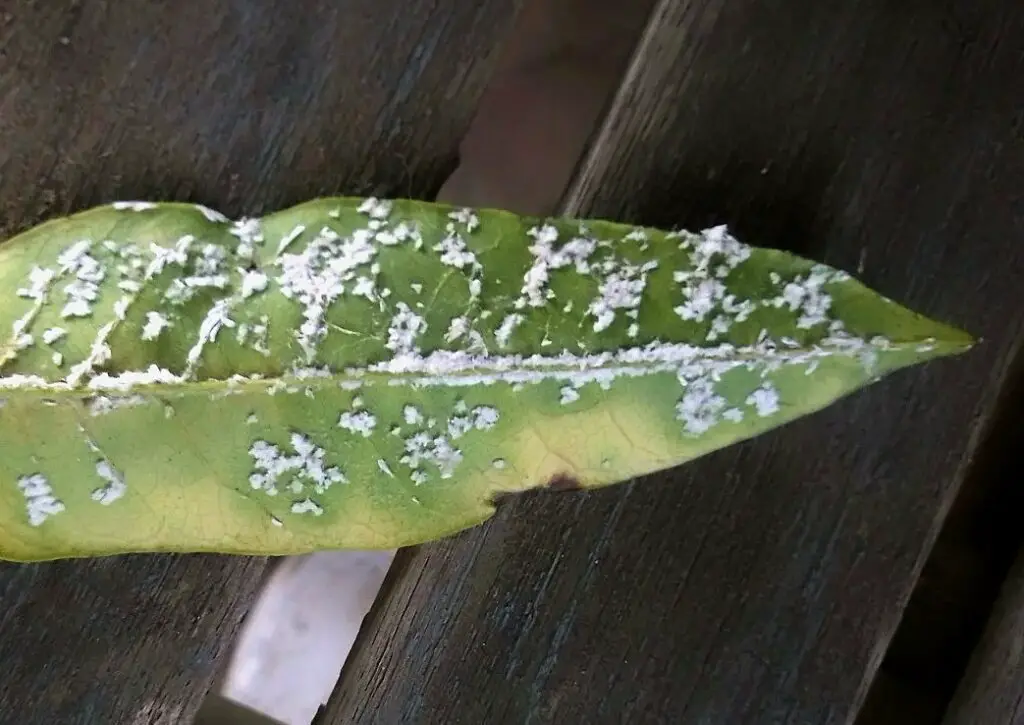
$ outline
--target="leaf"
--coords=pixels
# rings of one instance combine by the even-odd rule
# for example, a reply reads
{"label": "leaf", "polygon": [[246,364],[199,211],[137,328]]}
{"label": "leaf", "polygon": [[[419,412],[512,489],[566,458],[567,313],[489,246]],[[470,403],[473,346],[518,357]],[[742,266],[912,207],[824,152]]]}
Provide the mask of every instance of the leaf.
{"label": "leaf", "polygon": [[803,416],[899,368],[969,349],[971,337],[901,307],[834,269],[777,251],[745,247],[719,227],[695,234],[634,227],[602,221],[538,220],[500,211],[469,211],[430,203],[336,198],[316,200],[260,219],[229,220],[204,207],[175,203],[121,202],[45,223],[0,246],[0,329],[13,331],[0,348],[0,556],[20,561],[152,551],[287,554],[326,548],[395,547],[442,537],[488,519],[495,495],[562,481],[594,488],[677,465]]}

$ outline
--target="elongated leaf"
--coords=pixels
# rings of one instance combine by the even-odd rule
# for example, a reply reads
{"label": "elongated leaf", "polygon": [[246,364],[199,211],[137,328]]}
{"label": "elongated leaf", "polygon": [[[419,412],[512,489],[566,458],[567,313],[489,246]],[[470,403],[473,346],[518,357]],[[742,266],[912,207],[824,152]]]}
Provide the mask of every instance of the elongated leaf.
{"label": "elongated leaf", "polygon": [[329,548],[399,546],[447,535],[487,519],[495,495],[563,480],[593,488],[676,465],[805,415],[898,368],[968,349],[971,338],[873,293],[845,273],[777,251],[747,247],[718,227],[696,234],[631,227],[602,221],[536,220],[497,211],[476,212],[421,202],[336,198],[318,200],[262,218],[231,222],[212,210],[185,204],[118,203],[48,222],[0,246],[0,329],[12,331],[0,348],[0,557],[23,560],[167,550],[278,554]]}

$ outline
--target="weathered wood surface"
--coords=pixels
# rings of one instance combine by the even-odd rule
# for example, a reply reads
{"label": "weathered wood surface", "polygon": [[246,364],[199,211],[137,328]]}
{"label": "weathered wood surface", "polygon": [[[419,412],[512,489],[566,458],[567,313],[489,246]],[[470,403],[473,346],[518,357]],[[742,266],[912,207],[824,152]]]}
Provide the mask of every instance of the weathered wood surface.
{"label": "weathered wood surface", "polygon": [[[1010,653],[993,646],[991,635],[985,643],[978,644],[1024,543],[1021,514],[1024,509],[1024,457],[1020,456],[1024,441],[1024,343],[1022,339],[988,428],[975,451],[960,490],[927,561],[859,715],[856,725],[904,725],[939,725],[959,685],[960,689],[972,655],[983,662]],[[1012,678],[989,680],[975,664],[972,691],[982,685],[999,683],[1024,689],[1024,669],[1015,682]],[[987,698],[971,698],[971,706],[961,707],[963,722],[970,722],[970,707],[979,706],[978,725],[999,721],[979,717],[991,703]]]}
{"label": "weathered wood surface", "polygon": [[667,0],[565,206],[569,211],[662,225],[702,226],[728,221],[744,240],[791,249],[858,272],[870,285],[933,316],[966,326],[985,340],[967,356],[905,372],[808,419],[670,473],[592,494],[540,493],[505,502],[491,524],[439,544],[403,551],[345,669],[324,720],[331,723],[630,722],[828,725],[853,721],[892,634],[1005,376],[1011,347],[1024,331],[1021,281],[1024,277],[1024,104],[1018,83],[1024,72],[1024,5],[1006,2],[893,3],[886,0]]}
{"label": "weathered wood surface", "polygon": [[[50,216],[113,200],[148,198],[198,201],[233,215],[260,213],[331,192],[431,196],[454,166],[456,151],[520,3],[515,0],[410,2],[373,0],[293,0],[117,3],[73,0],[7,0],[0,4],[0,233],[4,237]],[[266,561],[256,558],[137,556],[32,566],[0,565],[0,718],[2,722],[62,724],[181,723],[190,721],[258,585]]]}
{"label": "weathered wood surface", "polygon": [[1022,551],[1004,586],[1003,592],[994,609],[991,618],[943,721],[943,725],[1024,725],[1024,551]]}
{"label": "weathered wood surface", "polygon": [[[1002,533],[999,537],[1007,554],[1017,550],[1016,558],[1010,565],[999,594],[947,710],[943,725],[1024,725],[1024,526],[1021,521],[1021,513],[1024,509],[1024,491],[1021,486],[1024,463],[1021,452],[1024,447],[1024,343],[1018,352],[1013,384],[1001,402],[986,449],[978,464],[979,474],[1001,482],[1013,493],[1004,497],[1005,514],[989,517],[987,523]],[[1003,518],[1012,520],[1012,525],[1005,528],[997,526]]]}

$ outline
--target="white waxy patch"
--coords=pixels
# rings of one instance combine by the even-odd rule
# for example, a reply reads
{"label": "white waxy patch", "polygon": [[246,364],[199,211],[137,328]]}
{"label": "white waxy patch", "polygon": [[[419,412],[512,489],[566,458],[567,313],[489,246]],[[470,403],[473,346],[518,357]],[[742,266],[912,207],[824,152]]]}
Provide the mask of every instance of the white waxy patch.
{"label": "white waxy patch", "polygon": [[488,430],[494,427],[497,423],[500,417],[497,409],[489,406],[479,406],[474,408],[472,412],[473,418],[473,426],[478,430]]}
{"label": "white waxy patch", "polygon": [[157,339],[163,331],[171,327],[171,321],[163,314],[151,310],[145,313],[145,325],[142,326],[142,339],[147,341]]}
{"label": "white waxy patch", "polygon": [[76,385],[87,375],[91,374],[96,366],[101,365],[108,361],[112,354],[107,339],[117,322],[112,321],[100,327],[90,349],[88,357],[72,367],[66,379],[67,383],[72,386]]}
{"label": "white waxy patch", "polygon": [[376,220],[385,220],[390,216],[393,205],[391,201],[371,197],[364,200],[357,209],[358,212],[365,214]]}
{"label": "white waxy patch", "polygon": [[34,266],[29,275],[29,287],[25,288],[19,288],[16,293],[20,297],[30,299],[38,303],[44,302],[48,291],[51,284],[56,277],[56,273],[50,269],[45,269],[38,266]]}
{"label": "white waxy patch", "polygon": [[246,421],[246,425],[255,425],[259,423],[259,417],[254,413],[252,413],[247,416]]}
{"label": "white waxy patch", "polygon": [[356,268],[371,264],[377,251],[367,230],[358,230],[348,238],[343,239],[329,227],[324,227],[300,254],[282,254],[274,262],[282,270],[277,279],[282,295],[295,300],[303,307],[302,312],[305,321],[295,334],[308,362],[313,360],[320,342],[327,334],[326,316],[329,306],[345,292],[344,283],[354,277]]}
{"label": "white waxy patch", "polygon": [[160,275],[168,265],[174,265],[183,268],[187,265],[191,246],[196,239],[191,235],[185,235],[177,240],[173,248],[167,248],[153,243],[149,244],[152,256],[144,272],[145,279],[150,280]]}
{"label": "white waxy patch", "polygon": [[268,276],[263,272],[259,270],[246,270],[243,274],[240,293],[244,300],[258,293],[264,292],[268,288],[269,282]]}
{"label": "white waxy patch", "polygon": [[131,303],[131,299],[127,297],[120,297],[115,303],[113,309],[114,314],[117,319],[122,320],[126,318],[127,311]]}
{"label": "white waxy patch", "polygon": [[450,322],[449,327],[445,335],[445,342],[450,344],[464,336],[469,330],[469,321],[467,317],[463,316],[454,318]]}
{"label": "white waxy patch", "polygon": [[158,207],[155,203],[144,201],[119,201],[111,203],[111,206],[116,210],[124,210],[136,212],[141,212],[155,209]]}
{"label": "white waxy patch", "polygon": [[514,331],[525,319],[520,313],[513,313],[506,316],[495,332],[495,338],[500,348],[507,347]]}
{"label": "white waxy patch", "polygon": [[51,355],[51,361],[55,366],[60,367],[63,365],[64,357],[60,352],[56,352]]}
{"label": "white waxy patch", "polygon": [[420,283],[410,283],[410,287],[416,295],[422,294],[423,289],[423,285]]}
{"label": "white waxy patch", "polygon": [[411,425],[418,425],[422,423],[424,419],[419,409],[412,405],[406,405],[403,409],[403,417],[406,424]]}
{"label": "white waxy patch", "polygon": [[727,407],[727,401],[715,391],[714,382],[708,378],[699,378],[685,382],[684,395],[676,406],[677,417],[683,424],[684,431],[693,436],[698,436],[707,432],[718,423],[722,413]]}
{"label": "white waxy patch", "polygon": [[338,422],[338,426],[347,430],[352,433],[361,435],[368,438],[372,435],[377,423],[376,417],[368,411],[364,410],[359,410],[355,412],[347,411],[341,414]]}
{"label": "white waxy patch", "polygon": [[[719,226],[702,231],[699,235],[682,234],[680,248],[689,249],[691,266],[689,270],[675,272],[673,278],[680,286],[684,301],[674,309],[682,320],[704,322],[720,304],[733,310],[733,314],[749,315],[753,309],[747,301],[739,302],[730,294],[721,280],[752,256],[752,249],[729,235],[725,226]],[[727,330],[727,321],[722,320],[713,329],[714,337],[724,333],[723,325]]]}
{"label": "white waxy patch", "polygon": [[591,271],[590,258],[597,246],[596,241],[585,237],[574,238],[557,250],[554,246],[558,239],[558,231],[553,225],[546,225],[532,228],[527,232],[535,241],[529,248],[534,259],[531,267],[524,275],[523,284],[519,299],[515,303],[515,307],[520,309],[527,306],[542,307],[553,295],[549,288],[551,270],[573,265],[579,274],[584,275]]}
{"label": "white waxy patch", "polygon": [[453,447],[446,436],[433,436],[425,432],[417,432],[404,441],[405,452],[400,461],[411,469],[414,482],[418,485],[427,480],[428,475],[420,466],[425,463],[433,464],[438,470],[442,479],[452,478],[455,469],[464,457],[459,449]]}
{"label": "white waxy patch", "polygon": [[306,231],[306,226],[301,224],[295,226],[292,230],[281,239],[276,250],[276,255],[279,256],[295,241]]}
{"label": "white waxy patch", "polygon": [[207,344],[214,343],[222,327],[234,328],[236,323],[228,316],[230,301],[223,299],[217,301],[207,313],[201,323],[197,341],[189,351],[187,357],[189,368],[194,368],[200,360],[204,348]]}
{"label": "white waxy patch", "polygon": [[146,404],[147,400],[143,396],[137,395],[111,396],[99,395],[88,400],[88,409],[90,416],[94,417],[108,414],[124,408],[135,407]]}
{"label": "white waxy patch", "polygon": [[91,240],[82,240],[71,245],[60,254],[57,259],[60,275],[72,274],[74,278],[63,288],[66,298],[66,303],[61,313],[62,318],[78,318],[91,316],[93,304],[99,297],[99,284],[106,278],[106,271],[96,258],[89,253],[92,247]]}
{"label": "white waxy patch", "polygon": [[279,447],[263,440],[257,440],[250,446],[249,453],[253,460],[255,470],[249,477],[250,486],[255,490],[261,490],[268,495],[275,496],[283,486],[296,493],[301,493],[306,485],[311,485],[316,493],[322,493],[335,484],[347,483],[347,479],[338,467],[326,465],[326,451],[316,445],[302,433],[292,433],[291,444],[294,454],[290,455],[283,453]]}
{"label": "white waxy patch", "polygon": [[376,299],[376,288],[375,281],[365,276],[359,276],[356,280],[355,284],[352,289],[352,295],[356,296],[360,296],[372,301]]}
{"label": "white waxy patch", "polygon": [[229,230],[230,234],[239,240],[235,252],[238,257],[246,259],[252,258],[255,252],[255,247],[260,245],[265,241],[261,221],[256,218],[243,218],[233,223]]}
{"label": "white waxy patch", "polygon": [[825,284],[845,281],[848,275],[831,269],[823,265],[815,265],[807,275],[799,277],[785,285],[780,295],[767,303],[777,308],[787,307],[791,312],[798,312],[797,328],[802,329],[809,329],[830,321],[828,315],[832,302],[831,297],[823,288]]}
{"label": "white waxy patch", "polygon": [[390,468],[385,460],[378,458],[377,461],[377,465],[380,471],[390,477],[394,479],[395,475]]}
{"label": "white waxy patch", "polygon": [[449,219],[463,225],[467,232],[472,233],[479,228],[480,224],[479,218],[475,212],[469,208],[461,208],[449,213]]}
{"label": "white waxy patch", "polygon": [[39,473],[19,477],[17,485],[26,500],[26,509],[29,526],[39,527],[49,518],[64,511],[66,507],[62,501],[55,496],[48,479]]}
{"label": "white waxy patch", "polygon": [[215,223],[228,223],[229,219],[224,215],[222,213],[200,204],[196,204],[195,207],[208,221]]}
{"label": "white waxy patch", "polygon": [[44,343],[48,345],[52,345],[67,335],[67,331],[62,328],[56,327],[52,327],[47,329],[42,333],[41,337]]}
{"label": "white waxy patch", "polygon": [[308,515],[319,516],[323,515],[324,511],[323,507],[310,498],[306,498],[292,503],[290,509],[293,514],[302,515]]}
{"label": "white waxy patch", "polygon": [[276,527],[281,527],[283,526],[283,522],[275,516],[271,516],[270,519],[270,524]]}
{"label": "white waxy patch", "polygon": [[107,483],[103,487],[95,489],[91,494],[92,500],[103,505],[110,505],[123,497],[128,490],[123,476],[108,460],[100,460],[95,467],[97,475]]}
{"label": "white waxy patch", "polygon": [[416,344],[417,337],[425,331],[427,326],[424,318],[411,310],[405,303],[399,302],[396,307],[398,311],[392,318],[388,331],[388,340],[385,346],[400,356],[412,353],[417,349]]}
{"label": "white waxy patch", "polygon": [[599,296],[591,302],[587,312],[594,318],[593,328],[596,333],[609,328],[616,318],[616,311],[622,309],[631,311],[639,309],[647,282],[647,274],[657,268],[657,262],[650,261],[640,265],[621,264],[601,281],[598,292]]}
{"label": "white waxy patch", "polygon": [[507,466],[507,461],[501,458],[497,458],[492,461],[492,465],[495,469],[504,470]]}
{"label": "white waxy patch", "polygon": [[565,385],[560,390],[560,405],[568,405],[579,400],[580,396],[579,390],[577,387],[570,385]]}
{"label": "white waxy patch", "polygon": [[744,416],[742,410],[735,408],[730,408],[722,412],[722,418],[728,422],[737,423],[742,422]]}
{"label": "white waxy patch", "polygon": [[473,420],[466,416],[454,416],[448,420],[448,435],[453,439],[457,439],[463,436],[464,434],[473,429]]}
{"label": "white waxy patch", "polygon": [[760,417],[769,417],[779,411],[779,396],[777,390],[766,381],[762,386],[749,395],[745,401],[748,405],[753,406]]}

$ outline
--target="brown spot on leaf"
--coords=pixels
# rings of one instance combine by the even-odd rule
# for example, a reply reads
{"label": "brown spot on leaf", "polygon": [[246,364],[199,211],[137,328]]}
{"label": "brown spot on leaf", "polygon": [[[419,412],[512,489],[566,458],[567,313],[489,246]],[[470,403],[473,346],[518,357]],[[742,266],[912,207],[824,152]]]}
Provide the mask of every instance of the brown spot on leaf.
{"label": "brown spot on leaf", "polygon": [[582,489],[582,485],[578,480],[567,474],[560,473],[553,476],[547,484],[548,489],[559,491],[577,491]]}

